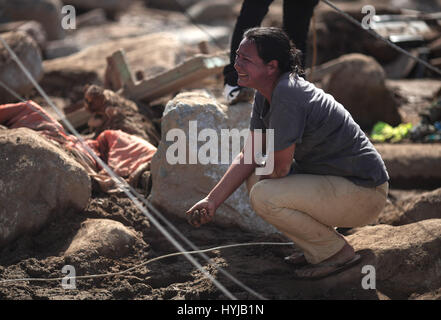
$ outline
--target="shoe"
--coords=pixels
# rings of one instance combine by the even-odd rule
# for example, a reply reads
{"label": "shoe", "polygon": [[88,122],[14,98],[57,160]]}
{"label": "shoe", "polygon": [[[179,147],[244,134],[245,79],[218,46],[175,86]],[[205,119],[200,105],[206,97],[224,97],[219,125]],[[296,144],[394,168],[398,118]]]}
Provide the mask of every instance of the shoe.
{"label": "shoe", "polygon": [[285,262],[286,262],[294,266],[298,267],[307,265],[308,263],[303,253],[297,252],[294,253],[284,258]]}
{"label": "shoe", "polygon": [[239,102],[249,102],[254,96],[254,90],[250,88],[243,87],[237,86],[231,86],[227,84],[225,84],[223,95],[225,98],[228,104],[231,105],[235,104]]}
{"label": "shoe", "polygon": [[321,263],[314,265],[309,265],[306,267],[294,270],[294,275],[296,279],[307,280],[316,280],[324,278],[328,276],[336,274],[345,270],[357,264],[361,261],[361,255],[355,255],[352,259],[344,263]]}

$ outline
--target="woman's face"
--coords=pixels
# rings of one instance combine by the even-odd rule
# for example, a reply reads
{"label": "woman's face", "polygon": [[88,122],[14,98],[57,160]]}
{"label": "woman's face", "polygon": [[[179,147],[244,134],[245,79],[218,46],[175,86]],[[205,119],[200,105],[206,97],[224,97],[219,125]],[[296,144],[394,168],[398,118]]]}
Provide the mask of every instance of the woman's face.
{"label": "woman's face", "polygon": [[236,53],[236,57],[234,66],[238,74],[238,85],[245,87],[253,88],[257,90],[265,85],[267,81],[267,66],[258,54],[257,49],[254,42],[245,38],[242,41]]}

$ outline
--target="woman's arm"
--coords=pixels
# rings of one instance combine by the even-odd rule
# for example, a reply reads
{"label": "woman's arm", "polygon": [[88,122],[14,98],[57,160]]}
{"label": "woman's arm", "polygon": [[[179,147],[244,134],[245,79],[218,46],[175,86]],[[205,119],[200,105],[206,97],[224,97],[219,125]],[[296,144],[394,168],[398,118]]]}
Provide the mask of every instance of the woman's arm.
{"label": "woman's arm", "polygon": [[255,136],[253,131],[251,131],[247,138],[243,149],[236,157],[224,175],[221,179],[205,198],[200,201],[187,211],[187,215],[192,215],[197,210],[200,212],[204,212],[200,217],[200,219],[191,220],[191,223],[195,226],[199,226],[210,221],[213,217],[217,208],[254,172],[257,165],[254,158],[255,153],[254,146],[254,142]]}
{"label": "woman's arm", "polygon": [[295,149],[296,144],[295,143],[290,146],[282,150],[276,151],[274,153],[274,157],[268,157],[268,161],[274,161],[273,169],[274,168],[272,173],[268,175],[262,176],[260,180],[267,179],[280,178],[285,177],[289,173],[293,160]]}

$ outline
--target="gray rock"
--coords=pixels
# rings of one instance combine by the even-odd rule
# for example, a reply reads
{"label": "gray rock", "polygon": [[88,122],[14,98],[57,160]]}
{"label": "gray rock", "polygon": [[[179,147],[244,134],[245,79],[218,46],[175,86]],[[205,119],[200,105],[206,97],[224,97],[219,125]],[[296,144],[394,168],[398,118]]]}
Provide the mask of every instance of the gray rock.
{"label": "gray rock", "polygon": [[[207,94],[195,93],[181,93],[168,103],[163,114],[162,123],[162,135],[158,150],[152,160],[151,165],[152,183],[151,200],[153,204],[166,211],[185,219],[185,212],[195,203],[205,197],[221,178],[226,171],[233,158],[231,144],[228,146],[230,150],[223,150],[230,156],[229,164],[222,164],[220,141],[221,129],[229,130],[233,128],[240,130],[248,128],[249,120],[252,107],[250,103],[242,103],[227,107],[218,103]],[[176,128],[182,129],[186,134],[186,147],[190,138],[189,121],[197,121],[197,134],[206,128],[215,129],[219,138],[215,143],[219,148],[217,164],[202,164],[198,159],[197,164],[189,164],[188,154],[186,164],[171,164],[167,156],[167,150],[175,142],[166,140],[166,136],[169,131]],[[213,223],[226,226],[233,225],[256,232],[267,233],[277,233],[276,229],[264,221],[254,213],[250,205],[246,188],[244,183],[218,208]],[[206,142],[198,142],[197,149],[201,153],[201,147],[205,146]]]}
{"label": "gray rock", "polygon": [[46,224],[50,218],[67,210],[83,210],[88,203],[91,193],[91,184],[87,172],[63,150],[34,131],[26,128],[6,130],[0,130],[0,196],[0,247],[22,235],[37,231]]}
{"label": "gray rock", "polygon": [[[40,50],[36,42],[29,35],[22,31],[10,32],[2,34],[2,37],[14,52],[32,76],[37,82],[42,78],[43,74],[42,59]],[[0,80],[4,83],[11,89],[20,95],[28,94],[33,87],[31,82],[13,59],[5,47],[1,44],[0,49]],[[12,99],[17,100],[4,89],[0,86],[0,103],[12,102]]]}
{"label": "gray rock", "polygon": [[49,40],[54,40],[61,39],[65,36],[65,32],[61,25],[62,17],[62,4],[60,0],[16,0],[12,1],[8,0],[0,0],[0,16],[0,20],[10,21],[23,20],[34,20],[40,23],[44,28],[47,34]]}

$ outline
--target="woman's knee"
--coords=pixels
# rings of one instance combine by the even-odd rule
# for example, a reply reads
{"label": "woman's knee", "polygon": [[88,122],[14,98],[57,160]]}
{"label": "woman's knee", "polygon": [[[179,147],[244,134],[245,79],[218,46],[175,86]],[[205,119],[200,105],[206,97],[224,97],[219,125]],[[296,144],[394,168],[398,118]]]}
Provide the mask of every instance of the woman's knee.
{"label": "woman's knee", "polygon": [[269,193],[268,192],[268,183],[265,179],[254,184],[249,192],[249,197],[251,205],[255,212],[261,215],[261,213],[265,211],[266,207],[266,201]]}

